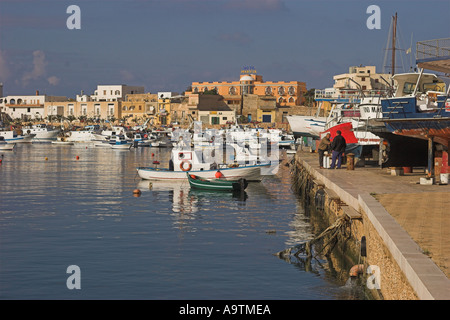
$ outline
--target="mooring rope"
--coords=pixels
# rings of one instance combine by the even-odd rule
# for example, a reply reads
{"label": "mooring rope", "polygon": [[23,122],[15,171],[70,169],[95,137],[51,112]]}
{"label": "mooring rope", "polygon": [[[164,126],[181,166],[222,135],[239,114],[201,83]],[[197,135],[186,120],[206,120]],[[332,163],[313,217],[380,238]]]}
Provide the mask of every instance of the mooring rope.
{"label": "mooring rope", "polygon": [[282,258],[288,255],[295,251],[296,252],[292,254],[297,257],[300,253],[304,252],[308,257],[312,257],[312,245],[314,244],[326,236],[332,234],[326,243],[325,243],[320,251],[314,255],[314,259],[315,258],[328,247],[330,243],[334,242],[332,246],[328,251],[327,254],[330,254],[333,249],[338,242],[338,236],[345,233],[345,230],[349,224],[349,219],[345,214],[336,220],[334,224],[325,229],[323,232],[313,239],[311,240],[273,254]]}

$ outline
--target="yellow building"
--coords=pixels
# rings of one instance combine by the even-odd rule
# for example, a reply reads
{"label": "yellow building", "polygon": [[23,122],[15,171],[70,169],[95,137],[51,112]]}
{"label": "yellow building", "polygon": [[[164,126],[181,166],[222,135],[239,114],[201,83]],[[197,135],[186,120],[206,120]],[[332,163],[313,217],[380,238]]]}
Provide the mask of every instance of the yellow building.
{"label": "yellow building", "polygon": [[108,119],[119,119],[121,116],[121,101],[60,101],[58,102],[50,101],[44,103],[44,117],[53,116],[61,116],[65,118],[101,120]]}
{"label": "yellow building", "polygon": [[304,94],[306,91],[306,86],[305,82],[295,81],[263,81],[262,75],[257,75],[255,70],[251,69],[252,70],[242,70],[239,81],[225,82],[192,82],[192,93],[201,93],[207,91],[215,91],[216,93],[225,97],[229,100],[239,101],[239,97],[248,94],[254,94],[260,96],[268,96],[275,97],[277,104],[281,106],[296,106],[303,105],[305,101]]}
{"label": "yellow building", "polygon": [[146,93],[142,94],[130,94],[126,95],[125,100],[121,102],[122,116],[128,119],[135,119],[139,122],[143,122],[147,119],[156,117],[156,113],[158,109],[158,99],[157,94]]}

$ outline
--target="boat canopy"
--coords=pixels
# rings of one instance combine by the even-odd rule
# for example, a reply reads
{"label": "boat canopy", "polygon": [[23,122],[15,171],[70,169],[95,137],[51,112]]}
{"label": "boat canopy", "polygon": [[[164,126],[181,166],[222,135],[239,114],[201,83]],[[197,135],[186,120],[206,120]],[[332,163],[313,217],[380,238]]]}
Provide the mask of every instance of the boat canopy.
{"label": "boat canopy", "polygon": [[[445,83],[438,77],[434,74],[426,73],[421,74],[419,73],[403,73],[399,74],[396,74],[392,77],[394,81],[395,91],[395,97],[399,97],[408,96],[414,94],[415,92],[423,94],[429,92],[427,91],[432,91],[444,93],[445,91]],[[416,85],[418,86],[416,91]]]}

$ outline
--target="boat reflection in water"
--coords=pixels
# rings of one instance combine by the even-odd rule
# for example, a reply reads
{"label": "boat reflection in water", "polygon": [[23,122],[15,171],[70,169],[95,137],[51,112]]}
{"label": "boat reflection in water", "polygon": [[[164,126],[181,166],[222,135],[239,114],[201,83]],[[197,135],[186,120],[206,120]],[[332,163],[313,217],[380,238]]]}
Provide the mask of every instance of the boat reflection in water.
{"label": "boat reflection in water", "polygon": [[137,187],[143,192],[152,192],[157,199],[162,198],[166,198],[172,205],[170,210],[174,213],[190,214],[196,213],[201,209],[207,212],[210,203],[223,203],[226,207],[230,209],[242,207],[247,199],[248,196],[246,191],[229,192],[225,192],[216,191],[191,189],[187,181],[156,181],[142,180],[138,182]]}

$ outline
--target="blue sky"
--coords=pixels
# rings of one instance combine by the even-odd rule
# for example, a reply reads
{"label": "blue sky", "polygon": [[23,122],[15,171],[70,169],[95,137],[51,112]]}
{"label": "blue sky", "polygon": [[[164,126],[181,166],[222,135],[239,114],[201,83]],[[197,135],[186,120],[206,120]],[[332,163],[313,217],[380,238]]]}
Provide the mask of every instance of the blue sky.
{"label": "blue sky", "polygon": [[[347,72],[349,65],[374,65],[381,71],[392,16],[397,12],[400,43],[405,50],[411,46],[414,54],[416,41],[450,37],[450,0],[416,1],[412,0],[371,1],[359,0],[340,1],[310,0],[58,0],[0,0],[0,80],[4,85],[4,95],[34,94],[36,90],[46,94],[73,97],[81,91],[91,95],[98,84],[123,84],[144,86],[147,92],[169,91],[182,92],[194,81],[236,81],[243,66],[254,66],[265,81],[305,81],[308,89],[332,87],[333,75]],[[69,30],[65,24],[70,15],[66,11],[69,5],[79,5],[81,12],[81,30]],[[369,30],[365,24],[370,15],[366,13],[368,5],[378,5],[381,10],[381,29]],[[405,69],[410,67],[410,56],[404,56]]]}

